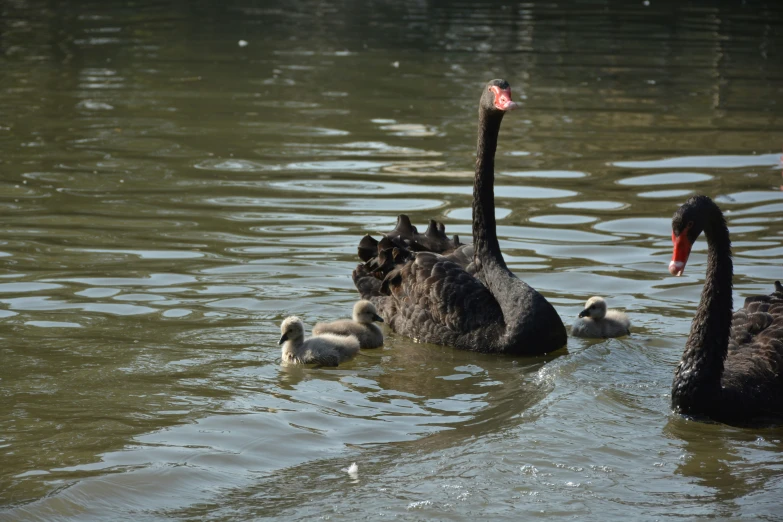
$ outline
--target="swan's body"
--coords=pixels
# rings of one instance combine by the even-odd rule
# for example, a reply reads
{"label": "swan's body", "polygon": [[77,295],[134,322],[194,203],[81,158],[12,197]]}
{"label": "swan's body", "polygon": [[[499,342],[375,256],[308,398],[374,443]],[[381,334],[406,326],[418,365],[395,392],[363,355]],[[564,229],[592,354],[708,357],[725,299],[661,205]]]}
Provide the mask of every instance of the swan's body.
{"label": "swan's body", "polygon": [[370,301],[362,300],[356,303],[353,309],[352,320],[340,320],[328,323],[317,323],[313,330],[313,335],[333,334],[345,336],[352,335],[359,339],[360,347],[364,349],[382,347],[384,339],[382,331],[377,325],[373,324],[374,321],[383,322],[383,318],[378,315],[375,307]]}
{"label": "swan's body", "polygon": [[450,241],[446,236],[443,225],[432,220],[426,234],[420,234],[405,215],[398,216],[397,227],[379,242],[366,235],[360,244],[358,253],[366,263],[358,266],[353,275],[356,286],[363,298],[373,302],[381,315],[394,331],[422,342],[450,345],[467,350],[518,355],[535,355],[554,351],[565,345],[567,339],[565,328],[557,312],[543,296],[515,276],[507,267],[503,258],[496,233],[494,194],[494,161],[500,124],[505,112],[517,106],[511,99],[509,84],[504,80],[493,80],[485,88],[480,101],[477,155],[473,195],[473,246],[460,245],[457,237]]}
{"label": "swan's body", "polygon": [[577,319],[572,328],[571,335],[575,337],[590,338],[611,338],[624,336],[630,334],[630,321],[625,313],[615,310],[607,310],[607,305],[604,299],[596,296],[591,298],[585,303],[585,307]]}
{"label": "swan's body", "polygon": [[304,338],[304,325],[298,317],[293,316],[285,319],[281,326],[282,361],[287,363],[302,364],[316,364],[324,366],[337,366],[342,362],[349,360],[358,352],[360,347],[358,339],[352,335],[344,336],[329,334],[325,334],[307,339]]}
{"label": "swan's body", "polygon": [[678,209],[672,221],[674,252],[669,269],[673,275],[682,275],[692,244],[703,230],[708,244],[707,275],[699,306],[693,320],[682,358],[676,370],[672,386],[672,406],[679,413],[710,418],[723,421],[744,421],[767,417],[783,417],[783,288],[777,280],[772,295],[753,296],[746,299],[743,308],[732,313],[732,283],[733,269],[729,234],[722,212],[707,196],[694,196]]}

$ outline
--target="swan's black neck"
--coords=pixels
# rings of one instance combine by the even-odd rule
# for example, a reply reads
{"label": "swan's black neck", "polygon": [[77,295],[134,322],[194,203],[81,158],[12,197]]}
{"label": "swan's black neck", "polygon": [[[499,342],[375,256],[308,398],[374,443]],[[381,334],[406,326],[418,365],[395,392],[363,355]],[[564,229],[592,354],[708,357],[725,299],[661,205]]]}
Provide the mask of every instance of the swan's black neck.
{"label": "swan's black neck", "polygon": [[731,257],[731,245],[725,220],[718,207],[713,204],[705,210],[706,225],[704,231],[708,244],[708,258],[706,280],[701,296],[701,301],[692,323],[690,333],[682,359],[675,373],[672,390],[672,405],[678,411],[685,414],[706,414],[711,407],[720,407],[721,379],[727,354],[732,317],[732,287],[733,267]]}
{"label": "swan's black neck", "polygon": [[526,330],[522,322],[526,315],[519,312],[527,307],[531,306],[530,301],[534,292],[508,269],[501,252],[496,231],[494,192],[494,163],[499,131],[504,112],[480,108],[476,168],[474,183],[473,220],[474,260],[477,270],[476,275],[492,293],[501,309],[505,325],[505,341],[513,345],[518,343],[517,337]]}
{"label": "swan's black neck", "polygon": [[506,265],[502,256],[496,232],[494,193],[494,163],[500,126],[504,113],[500,111],[492,111],[481,106],[479,110],[479,117],[476,168],[473,193],[473,238],[476,257],[482,266],[493,262],[505,269]]}

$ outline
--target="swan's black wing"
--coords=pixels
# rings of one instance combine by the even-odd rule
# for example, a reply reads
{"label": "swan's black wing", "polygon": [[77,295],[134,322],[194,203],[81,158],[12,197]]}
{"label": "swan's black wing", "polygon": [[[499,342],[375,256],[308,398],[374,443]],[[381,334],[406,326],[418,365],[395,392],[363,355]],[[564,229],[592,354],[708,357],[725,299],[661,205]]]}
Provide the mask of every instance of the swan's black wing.
{"label": "swan's black wing", "polygon": [[479,344],[482,350],[491,351],[493,346],[487,341],[500,339],[504,327],[502,311],[495,298],[483,284],[473,276],[473,245],[461,245],[457,236],[449,240],[442,224],[431,220],[426,234],[419,234],[406,215],[400,215],[394,230],[384,236],[380,242],[366,235],[359,244],[359,257],[366,262],[358,266],[352,275],[356,286],[363,298],[371,300],[393,330],[421,341],[452,345],[474,351]]}
{"label": "swan's black wing", "polygon": [[[775,286],[775,291],[769,295],[754,296],[746,298],[743,308],[734,312],[732,319],[732,325],[729,343],[729,349],[733,351],[751,347],[763,340],[766,342],[777,339],[783,342],[783,288],[777,280]],[[783,365],[781,365],[781,372],[783,375]]]}
{"label": "swan's black wing", "polygon": [[470,275],[475,275],[476,271],[474,261],[474,248],[472,244],[467,244],[465,245],[461,245],[449,253],[443,256],[464,268]]}
{"label": "swan's black wing", "polygon": [[441,255],[429,252],[420,252],[407,262],[389,272],[383,281],[379,281],[364,265],[359,265],[353,274],[354,280],[363,298],[373,302],[384,319],[394,331],[424,342],[447,344],[470,350],[492,351],[492,346],[485,345],[488,340],[500,338],[504,329],[502,312],[495,298],[485,286],[458,264]]}
{"label": "swan's black wing", "polygon": [[746,403],[745,407],[783,414],[783,288],[776,280],[775,291],[771,295],[750,297],[745,300],[745,306],[733,314],[728,356],[725,365],[723,380],[724,391],[737,391],[737,400]]}

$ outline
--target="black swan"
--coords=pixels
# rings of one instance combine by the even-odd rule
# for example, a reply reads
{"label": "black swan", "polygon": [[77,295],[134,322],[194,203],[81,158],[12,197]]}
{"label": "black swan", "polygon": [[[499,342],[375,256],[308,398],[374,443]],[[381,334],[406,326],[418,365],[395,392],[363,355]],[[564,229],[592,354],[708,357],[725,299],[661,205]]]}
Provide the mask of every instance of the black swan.
{"label": "black swan", "polygon": [[672,405],[675,411],[692,416],[703,416],[719,421],[747,421],[758,418],[782,416],[783,412],[783,288],[777,280],[772,295],[753,296],[746,299],[743,308],[732,314],[732,284],[733,270],[730,238],[724,217],[718,206],[707,196],[693,196],[675,212],[672,222],[673,257],[668,269],[672,275],[681,276],[694,242],[703,230],[708,244],[708,255],[706,280],[682,358],[676,370],[672,386]]}
{"label": "black swan", "polygon": [[589,338],[612,338],[630,335],[630,321],[625,313],[614,309],[608,310],[606,302],[602,297],[595,296],[588,299],[585,304],[585,308],[580,312],[578,317],[572,327],[571,335],[574,337]]}
{"label": "black swan", "polygon": [[406,215],[399,215],[396,228],[379,242],[367,235],[359,244],[359,255],[365,262],[353,271],[353,280],[363,299],[372,301],[393,331],[419,341],[452,346],[471,351],[533,356],[557,350],[567,344],[566,330],[557,312],[541,294],[519,279],[508,269],[501,252],[496,232],[494,193],[494,162],[500,125],[505,112],[517,107],[511,98],[510,85],[504,80],[493,80],[484,87],[479,106],[478,139],[473,195],[473,245],[460,245],[457,235],[451,240],[447,238],[443,224],[432,221],[426,233],[420,235]]}
{"label": "black swan", "polygon": [[279,344],[283,345],[282,352],[282,359],[283,363],[302,364],[317,364],[323,366],[337,366],[342,362],[349,360],[359,352],[360,346],[359,341],[354,335],[344,336],[332,334],[325,334],[305,339],[304,325],[299,317],[291,316],[284,320],[281,326],[281,337]]}
{"label": "black swan", "polygon": [[383,334],[379,326],[372,323],[375,322],[383,322],[383,318],[378,315],[375,307],[370,301],[364,300],[360,300],[353,306],[352,320],[345,319],[327,323],[317,323],[313,330],[313,335],[321,335],[327,333],[339,335],[354,335],[359,341],[362,349],[378,348],[382,346],[384,339]]}

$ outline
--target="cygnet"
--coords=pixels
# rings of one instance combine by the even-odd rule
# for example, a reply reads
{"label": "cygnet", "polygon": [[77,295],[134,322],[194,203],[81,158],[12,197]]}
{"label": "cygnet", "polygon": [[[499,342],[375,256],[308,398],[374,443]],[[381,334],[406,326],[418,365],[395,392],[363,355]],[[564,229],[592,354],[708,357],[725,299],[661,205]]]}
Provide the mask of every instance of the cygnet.
{"label": "cygnet", "polygon": [[615,310],[607,310],[607,305],[603,298],[595,296],[588,299],[583,310],[579,313],[579,317],[573,325],[571,335],[575,337],[592,338],[611,338],[623,336],[630,334],[630,321],[625,313]]}
{"label": "cygnet", "polygon": [[316,364],[324,366],[337,366],[342,362],[349,360],[360,350],[359,340],[353,335],[343,336],[331,334],[325,334],[304,339],[304,325],[298,317],[292,316],[285,319],[281,326],[281,338],[279,344],[283,345],[282,350],[282,360],[287,363],[306,364]]}
{"label": "cygnet", "polygon": [[353,306],[353,320],[340,320],[329,323],[320,323],[316,324],[313,330],[314,335],[322,335],[327,333],[341,335],[353,335],[359,340],[361,348],[376,348],[382,346],[384,340],[382,331],[378,325],[373,324],[373,321],[383,322],[383,318],[378,315],[375,307],[370,301],[364,300],[360,300]]}

